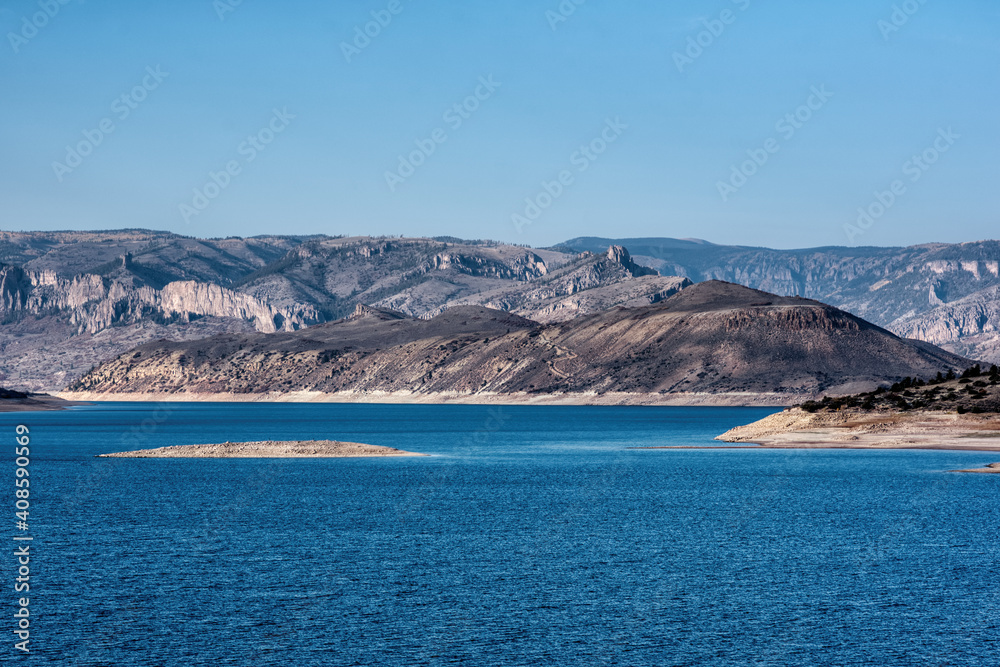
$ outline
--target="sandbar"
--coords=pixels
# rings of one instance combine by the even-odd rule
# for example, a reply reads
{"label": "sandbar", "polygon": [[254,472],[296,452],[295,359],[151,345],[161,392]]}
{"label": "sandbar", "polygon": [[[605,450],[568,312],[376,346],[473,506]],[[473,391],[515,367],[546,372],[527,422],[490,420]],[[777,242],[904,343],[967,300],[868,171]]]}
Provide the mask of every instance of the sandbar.
{"label": "sandbar", "polygon": [[116,458],[347,458],[370,457],[411,456],[427,456],[423,454],[410,452],[388,447],[349,442],[326,440],[313,440],[309,441],[270,441],[248,442],[228,442],[217,444],[202,444],[173,446],[117,453],[101,454],[97,457]]}

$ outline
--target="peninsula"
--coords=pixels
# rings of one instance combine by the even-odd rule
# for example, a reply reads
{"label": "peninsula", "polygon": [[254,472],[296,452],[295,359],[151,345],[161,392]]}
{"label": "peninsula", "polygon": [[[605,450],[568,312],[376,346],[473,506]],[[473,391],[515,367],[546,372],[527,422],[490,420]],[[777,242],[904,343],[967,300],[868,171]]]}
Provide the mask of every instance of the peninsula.
{"label": "peninsula", "polygon": [[856,395],[810,401],[750,424],[735,428],[719,436],[718,440],[734,443],[753,443],[772,448],[934,449],[951,450],[1000,451],[1000,370],[994,365],[988,372],[976,365],[965,370],[960,377],[950,372],[927,381],[915,378],[906,378],[888,387]]}

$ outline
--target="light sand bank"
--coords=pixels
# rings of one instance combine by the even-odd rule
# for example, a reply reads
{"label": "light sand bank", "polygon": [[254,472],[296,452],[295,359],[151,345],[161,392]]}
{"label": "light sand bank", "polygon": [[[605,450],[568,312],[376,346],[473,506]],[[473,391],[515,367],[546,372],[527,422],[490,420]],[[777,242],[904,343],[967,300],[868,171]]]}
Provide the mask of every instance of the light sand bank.
{"label": "light sand bank", "polygon": [[336,458],[359,457],[416,456],[426,456],[393,448],[357,443],[322,440],[318,441],[269,441],[253,442],[185,445],[98,455],[99,457],[120,458]]}
{"label": "light sand bank", "polygon": [[1000,416],[930,412],[884,413],[840,412],[825,412],[811,413],[795,408],[768,417],[748,425],[737,427],[716,438],[721,441],[737,443],[754,443],[767,448],[880,449],[919,449],[985,451],[1000,451]]}
{"label": "light sand bank", "polygon": [[781,407],[808,400],[813,396],[770,393],[733,392],[720,394],[696,393],[647,394],[643,393],[567,393],[559,394],[438,392],[434,393],[400,392],[346,392],[332,393],[297,391],[299,392],[256,394],[209,393],[122,393],[62,392],[57,395],[67,400],[113,402],[238,402],[418,404],[550,405],[641,406],[664,406]]}
{"label": "light sand bank", "polygon": [[1000,473],[1000,463],[994,463],[986,466],[982,468],[974,469],[958,470],[954,472],[973,473]]}

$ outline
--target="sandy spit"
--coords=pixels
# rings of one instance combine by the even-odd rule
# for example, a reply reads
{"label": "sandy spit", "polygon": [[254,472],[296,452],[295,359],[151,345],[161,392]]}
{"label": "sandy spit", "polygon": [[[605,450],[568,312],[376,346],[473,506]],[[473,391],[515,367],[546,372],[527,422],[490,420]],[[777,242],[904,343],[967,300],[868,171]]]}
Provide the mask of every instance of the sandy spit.
{"label": "sandy spit", "polygon": [[976,469],[972,469],[958,470],[953,472],[972,473],[1000,473],[1000,463],[993,463],[981,468]]}
{"label": "sandy spit", "polygon": [[748,425],[736,427],[715,439],[735,443],[755,443],[763,447],[798,449],[919,449],[981,451],[1000,451],[1000,416],[931,412],[889,413],[839,412],[831,413],[809,413],[796,408],[775,414]]}
{"label": "sandy spit", "polygon": [[540,405],[651,406],[782,407],[814,398],[810,395],[738,392],[716,394],[698,393],[647,394],[643,393],[566,393],[558,394],[437,392],[433,393],[401,392],[346,392],[332,393],[300,391],[283,393],[278,392],[262,394],[200,393],[122,393],[62,392],[57,395],[67,400],[113,402],[235,402],[432,404]]}
{"label": "sandy spit", "polygon": [[102,454],[97,457],[118,458],[327,458],[413,456],[426,456],[393,448],[358,443],[323,440],[315,441],[287,441],[227,442],[219,444],[202,444],[165,447],[117,453]]}

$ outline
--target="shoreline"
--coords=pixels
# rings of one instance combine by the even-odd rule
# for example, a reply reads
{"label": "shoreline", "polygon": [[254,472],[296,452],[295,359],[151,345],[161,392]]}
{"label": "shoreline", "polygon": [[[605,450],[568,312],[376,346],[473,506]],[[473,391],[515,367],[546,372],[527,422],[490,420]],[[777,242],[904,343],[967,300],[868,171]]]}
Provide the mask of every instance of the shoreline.
{"label": "shoreline", "polygon": [[447,392],[426,393],[406,392],[341,392],[332,394],[321,392],[298,391],[257,394],[210,393],[128,393],[58,392],[55,396],[68,401],[99,402],[171,402],[294,403],[387,404],[442,405],[447,404],[476,405],[656,406],[673,407],[762,407],[779,409],[808,399],[812,396],[769,393],[733,392],[720,394],[692,393],[659,394],[611,392],[607,393],[551,394],[530,394],[523,392],[511,394]]}
{"label": "shoreline", "polygon": [[[968,446],[953,446],[945,444],[902,444],[898,446],[880,445],[875,446],[859,444],[850,445],[834,443],[822,444],[778,444],[748,443],[743,445],[669,446],[629,447],[625,450],[769,450],[866,450],[899,451],[903,450],[920,451],[955,451],[1000,452],[1000,445],[992,446],[981,446],[976,444]],[[996,470],[978,470],[975,472],[1000,472],[1000,468]]]}
{"label": "shoreline", "polygon": [[54,394],[30,395],[26,398],[0,399],[0,413],[51,411],[63,410],[72,407],[91,404],[87,401],[66,399]]}
{"label": "shoreline", "polygon": [[1000,463],[993,463],[987,465],[982,468],[974,469],[967,469],[952,471],[954,472],[982,474],[1000,473]]}
{"label": "shoreline", "polygon": [[716,440],[732,443],[746,443],[769,449],[819,449],[914,450],[980,451],[1000,452],[1000,414],[962,414],[931,411],[898,413],[890,412],[878,413],[850,412],[809,413],[796,408],[771,415],[754,423],[737,427],[717,437]]}

